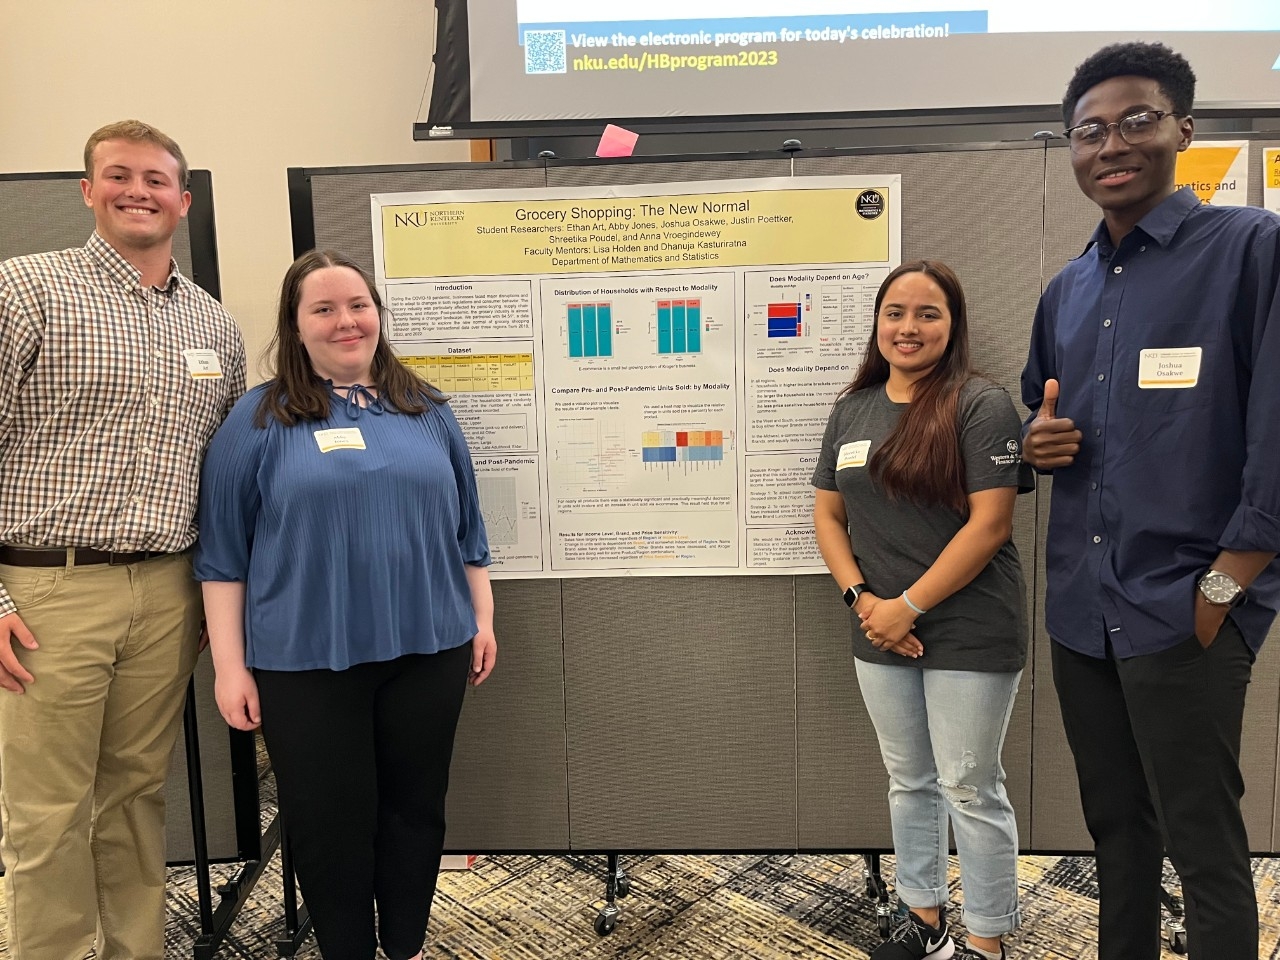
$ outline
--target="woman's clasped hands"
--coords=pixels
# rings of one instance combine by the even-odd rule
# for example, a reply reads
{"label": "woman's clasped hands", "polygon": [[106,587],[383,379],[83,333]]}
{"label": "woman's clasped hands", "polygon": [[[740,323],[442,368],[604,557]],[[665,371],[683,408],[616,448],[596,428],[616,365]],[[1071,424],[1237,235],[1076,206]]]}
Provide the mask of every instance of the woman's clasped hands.
{"label": "woman's clasped hands", "polygon": [[923,645],[912,633],[916,614],[901,597],[884,600],[867,592],[863,593],[854,609],[861,622],[860,626],[869,642],[876,648],[911,658],[917,658],[924,653]]}

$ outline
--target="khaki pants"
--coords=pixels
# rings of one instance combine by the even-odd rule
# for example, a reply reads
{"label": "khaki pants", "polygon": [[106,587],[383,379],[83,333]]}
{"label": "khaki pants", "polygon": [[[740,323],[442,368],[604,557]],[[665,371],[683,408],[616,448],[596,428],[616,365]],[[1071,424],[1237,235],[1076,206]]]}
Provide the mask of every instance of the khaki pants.
{"label": "khaki pants", "polygon": [[188,554],[161,557],[128,566],[95,565],[42,568],[0,565],[0,577],[40,646],[32,652],[14,645],[34,679],[22,696],[0,690],[0,817],[10,955],[16,960],[82,960],[97,939],[98,960],[162,960],[165,886],[164,782],[179,725],[187,683],[196,662],[202,606]]}

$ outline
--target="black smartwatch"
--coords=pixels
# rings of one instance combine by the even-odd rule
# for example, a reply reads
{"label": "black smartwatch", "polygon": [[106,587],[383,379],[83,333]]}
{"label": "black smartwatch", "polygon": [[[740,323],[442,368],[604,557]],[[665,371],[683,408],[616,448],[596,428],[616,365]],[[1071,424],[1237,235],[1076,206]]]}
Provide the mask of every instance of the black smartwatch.
{"label": "black smartwatch", "polygon": [[849,608],[853,608],[861,594],[868,589],[866,582],[853,585],[845,589],[843,596],[844,600]]}

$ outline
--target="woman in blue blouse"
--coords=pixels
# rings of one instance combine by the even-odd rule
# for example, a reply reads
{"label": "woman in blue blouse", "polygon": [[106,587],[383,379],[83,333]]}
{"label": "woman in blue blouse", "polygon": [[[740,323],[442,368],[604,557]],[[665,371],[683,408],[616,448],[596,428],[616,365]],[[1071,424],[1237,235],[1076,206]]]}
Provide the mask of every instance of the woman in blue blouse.
{"label": "woman in blue blouse", "polygon": [[479,684],[489,675],[496,657],[488,549],[469,452],[444,397],[396,360],[382,332],[382,303],[361,267],[336,253],[312,251],[297,259],[284,278],[273,344],[275,378],[251,391],[237,404],[210,446],[203,469],[196,574],[203,588],[216,674],[215,697],[226,722],[241,730],[263,729],[300,884],[325,960],[371,960],[379,943],[389,960],[420,958],[443,844],[445,797],[454,736],[466,683]]}

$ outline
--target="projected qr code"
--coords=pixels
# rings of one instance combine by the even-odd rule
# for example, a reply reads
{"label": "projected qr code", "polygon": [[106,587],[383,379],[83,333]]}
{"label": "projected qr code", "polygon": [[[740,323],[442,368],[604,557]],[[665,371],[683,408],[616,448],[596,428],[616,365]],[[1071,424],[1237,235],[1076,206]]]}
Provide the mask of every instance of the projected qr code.
{"label": "projected qr code", "polygon": [[567,72],[566,53],[566,34],[564,30],[526,30],[524,35],[525,45],[525,62],[527,74],[551,74]]}

